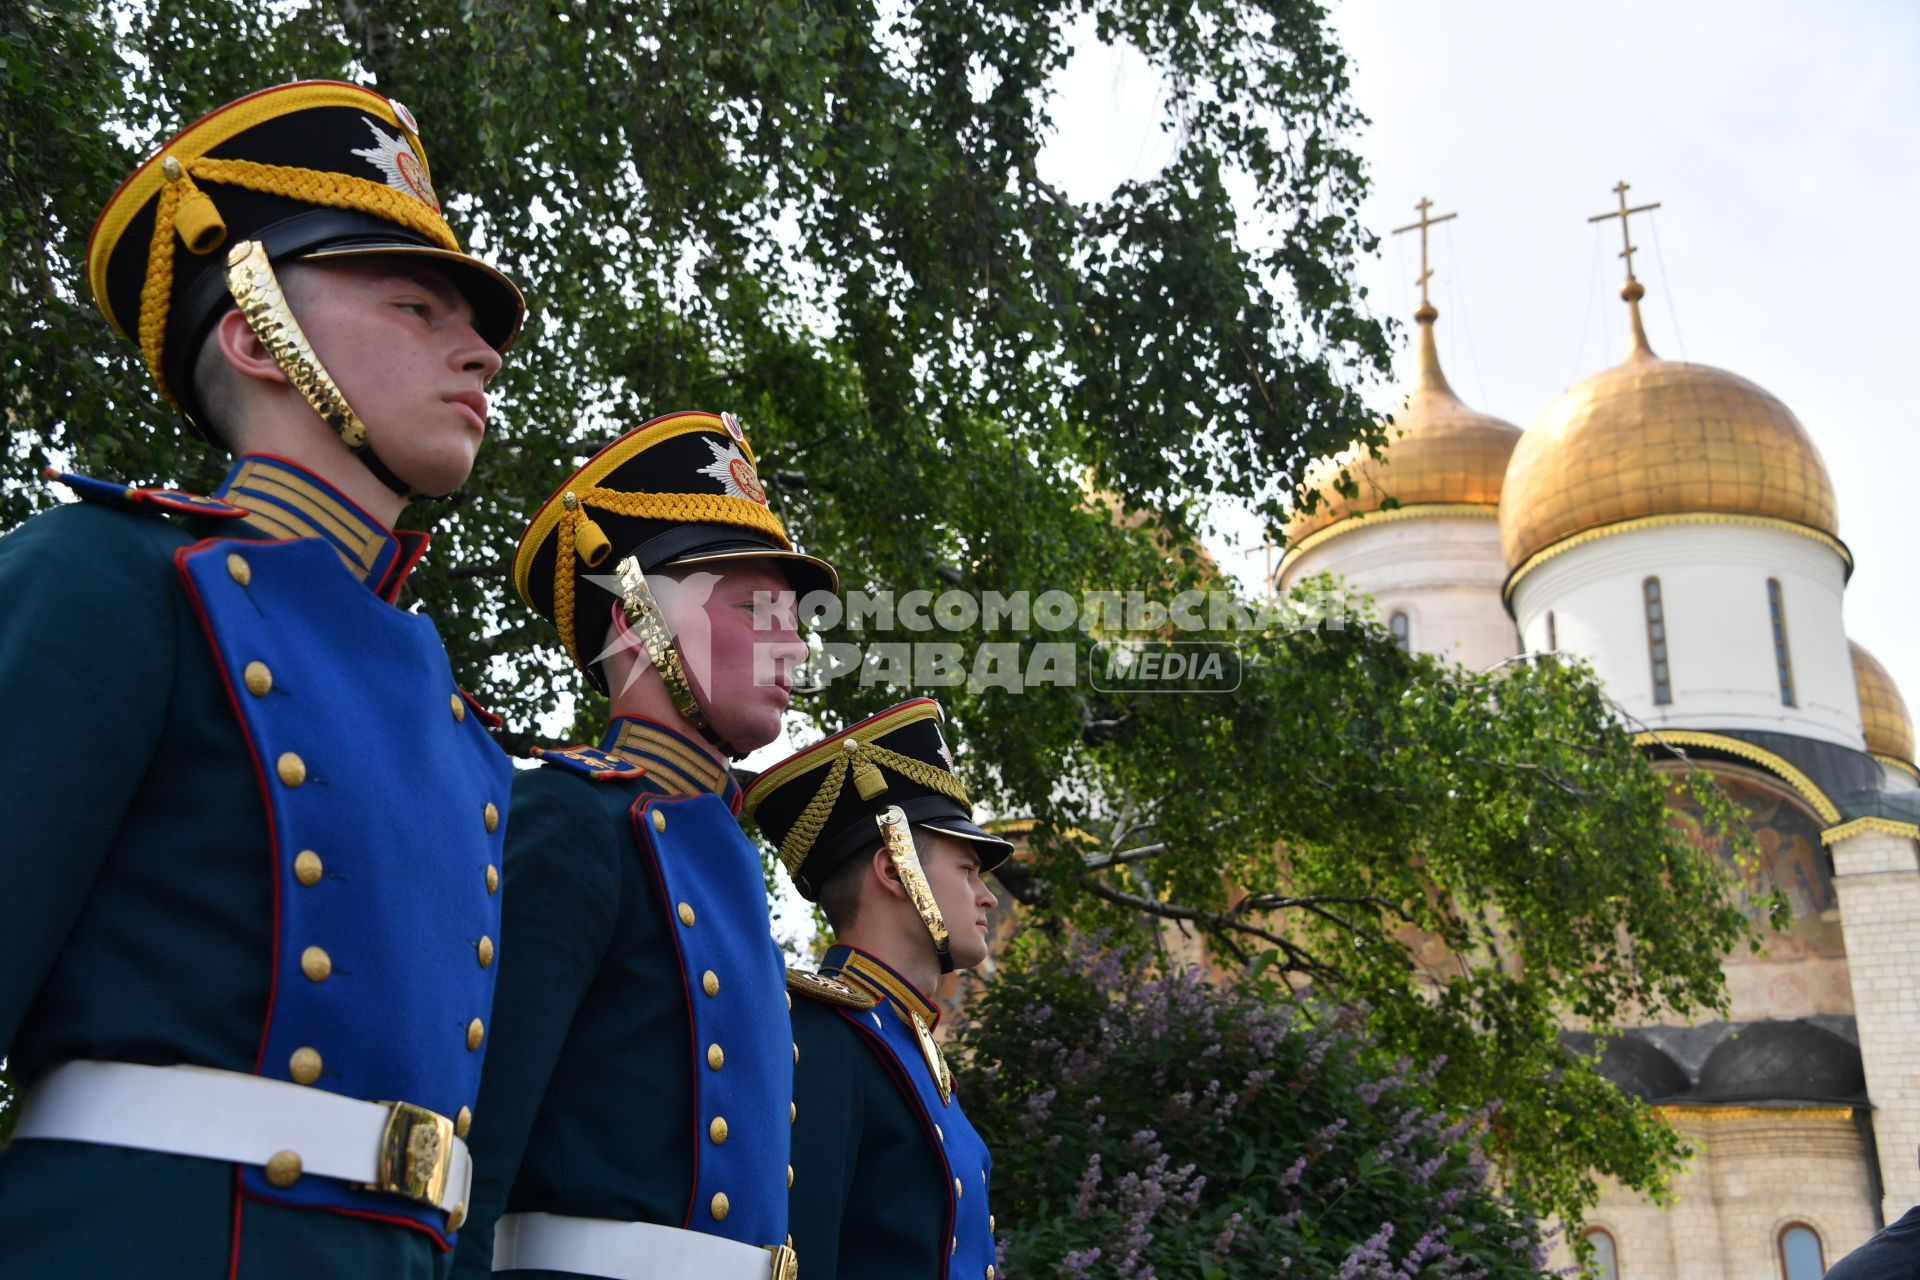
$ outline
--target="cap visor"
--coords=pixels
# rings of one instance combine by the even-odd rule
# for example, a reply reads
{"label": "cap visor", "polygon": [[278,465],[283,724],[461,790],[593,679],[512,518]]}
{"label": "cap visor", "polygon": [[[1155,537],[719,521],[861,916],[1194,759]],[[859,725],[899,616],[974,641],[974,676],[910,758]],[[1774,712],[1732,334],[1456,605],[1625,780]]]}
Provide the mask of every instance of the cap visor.
{"label": "cap visor", "polygon": [[980,847],[983,872],[990,872],[1012,855],[1013,846],[1010,842],[990,834],[966,819],[942,817],[932,820],[919,820],[916,825],[970,841]]}
{"label": "cap visor", "polygon": [[719,548],[704,548],[663,561],[659,568],[677,568],[698,565],[740,561],[779,561],[796,591],[803,597],[816,591],[838,593],[837,572],[823,560],[801,552],[785,551],[756,544],[741,544],[737,549]]}
{"label": "cap visor", "polygon": [[444,265],[475,311],[475,328],[496,351],[505,352],[519,336],[526,311],[526,301],[515,283],[499,270],[468,254],[405,241],[337,244],[293,255],[297,261],[324,261],[350,258],[400,256],[429,259]]}

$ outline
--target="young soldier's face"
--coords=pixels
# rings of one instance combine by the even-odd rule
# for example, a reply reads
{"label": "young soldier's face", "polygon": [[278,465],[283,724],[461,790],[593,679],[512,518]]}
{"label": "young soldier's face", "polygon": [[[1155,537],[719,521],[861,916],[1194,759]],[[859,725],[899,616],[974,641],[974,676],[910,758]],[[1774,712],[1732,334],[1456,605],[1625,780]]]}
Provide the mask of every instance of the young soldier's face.
{"label": "young soldier's face", "polygon": [[500,355],[474,330],[472,306],[440,271],[396,256],[287,265],[280,274],[291,304],[318,357],[366,425],[373,450],[402,479],[424,493],[449,493],[466,482],[485,432],[488,409],[485,387],[501,366]]}
{"label": "young soldier's face", "polygon": [[749,560],[693,567],[675,583],[660,583],[654,587],[713,730],[735,749],[745,753],[773,741],[780,733],[782,716],[790,701],[794,673],[808,651],[798,634],[793,590],[784,573],[770,562]]}
{"label": "young soldier's face", "polygon": [[916,842],[924,872],[948,929],[951,955],[956,969],[973,968],[985,960],[988,953],[988,917],[998,900],[981,878],[979,849],[972,842],[922,827],[916,829]]}

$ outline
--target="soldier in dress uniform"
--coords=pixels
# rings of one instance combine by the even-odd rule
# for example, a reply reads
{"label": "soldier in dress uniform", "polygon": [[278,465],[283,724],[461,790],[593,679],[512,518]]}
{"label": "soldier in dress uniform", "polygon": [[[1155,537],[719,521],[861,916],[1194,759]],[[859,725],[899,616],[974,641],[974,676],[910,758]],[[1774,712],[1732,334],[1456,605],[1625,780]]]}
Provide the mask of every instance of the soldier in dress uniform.
{"label": "soldier in dress uniform", "polygon": [[777,738],[794,669],[807,653],[795,630],[794,595],[837,586],[829,566],[796,551],[767,505],[745,434],[732,414],[680,412],[649,421],[607,446],[568,479],[534,514],[513,561],[516,590],[556,627],[567,653],[610,698],[611,722],[598,744],[547,751],[514,781],[514,834],[506,850],[507,930],[516,961],[502,970],[495,1049],[485,1069],[476,1135],[475,1220],[461,1246],[455,1274],[470,1280],[495,1272],[568,1276],[780,1280],[794,1275],[786,1221],[793,1056],[781,958],[771,935],[762,863],[736,820],[742,796],[727,761]]}
{"label": "soldier in dress uniform", "polygon": [[426,537],[391,529],[409,500],[463,484],[485,431],[486,388],[525,313],[512,282],[461,251],[436,201],[416,121],[400,104],[350,83],[304,82],[253,93],[190,125],[131,175],[106,204],[89,242],[88,280],[106,320],[136,343],[163,397],[236,461],[211,497],[59,475],[80,500],[38,515],[0,541],[0,825],[0,1050],[24,1091],[11,1146],[0,1156],[0,1274],[11,1276],[444,1276],[468,1191],[467,1129],[487,1040],[510,763],[482,727],[488,716],[459,689],[431,621],[396,605]]}
{"label": "soldier in dress uniform", "polygon": [[940,1015],[932,996],[941,974],[978,965],[986,958],[988,915],[997,901],[980,878],[1006,860],[1012,846],[977,827],[942,733],[939,703],[920,698],[894,707],[791,757],[753,780],[744,808],[778,852],[801,895],[820,904],[836,936],[818,974],[792,972],[795,1078],[794,1177],[790,1213],[796,1250],[810,1280],[994,1280],[989,1154],[963,1113],[950,1073],[932,1034]]}

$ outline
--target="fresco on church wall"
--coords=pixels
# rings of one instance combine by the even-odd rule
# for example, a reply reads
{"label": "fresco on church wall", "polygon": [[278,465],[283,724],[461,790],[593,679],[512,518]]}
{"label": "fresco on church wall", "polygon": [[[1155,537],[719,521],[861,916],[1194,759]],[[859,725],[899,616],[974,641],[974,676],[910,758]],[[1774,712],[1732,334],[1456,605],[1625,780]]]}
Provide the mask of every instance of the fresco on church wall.
{"label": "fresco on church wall", "polygon": [[[1764,954],[1754,955],[1741,949],[1725,961],[1734,1021],[1853,1012],[1838,903],[1820,833],[1824,824],[1791,792],[1770,777],[1727,765],[1714,769],[1720,784],[1747,815],[1757,850],[1757,863],[1744,877],[1756,896],[1776,885],[1786,894],[1793,916],[1785,931],[1768,928],[1758,902],[1749,903],[1749,914],[1760,930]],[[1728,859],[1724,841],[1701,833],[1695,808],[1684,796],[1671,795],[1675,821],[1688,828],[1699,844]]]}
{"label": "fresco on church wall", "polygon": [[[1820,835],[1823,825],[1795,794],[1769,776],[1735,766],[1716,766],[1716,775],[1729,796],[1746,813],[1757,851],[1757,863],[1745,877],[1752,893],[1746,908],[1761,937],[1762,955],[1739,950],[1724,961],[1732,1022],[1853,1012],[1851,988],[1836,895]],[[1397,934],[1428,981],[1441,986],[1459,970],[1451,951],[1436,937],[1407,928]],[[1680,793],[1668,793],[1674,821],[1688,830],[1702,847],[1731,862],[1723,841],[1701,834],[1697,809]],[[1758,896],[1779,884],[1793,912],[1786,930],[1770,929]],[[1652,1021],[1672,1020],[1668,1014],[1653,1016]],[[1629,1013],[1625,1025],[1640,1021]]]}

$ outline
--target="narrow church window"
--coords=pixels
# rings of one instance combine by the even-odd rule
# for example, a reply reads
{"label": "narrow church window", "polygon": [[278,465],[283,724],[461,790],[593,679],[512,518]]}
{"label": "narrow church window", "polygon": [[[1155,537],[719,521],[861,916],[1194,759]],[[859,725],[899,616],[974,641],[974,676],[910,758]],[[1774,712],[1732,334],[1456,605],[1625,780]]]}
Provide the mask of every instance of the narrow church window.
{"label": "narrow church window", "polygon": [[1617,1251],[1614,1240],[1605,1229],[1594,1228],[1585,1233],[1593,1252],[1592,1260],[1593,1266],[1589,1274],[1600,1280],[1619,1280],[1620,1276]]}
{"label": "narrow church window", "polygon": [[1782,703],[1787,706],[1795,706],[1791,665],[1784,616],[1784,607],[1781,586],[1777,579],[1770,578],[1767,583],[1772,635]]}
{"label": "narrow church window", "polygon": [[1803,1223],[1792,1223],[1781,1230],[1778,1240],[1779,1253],[1784,1280],[1819,1280],[1825,1271],[1822,1241],[1814,1230]]}
{"label": "narrow church window", "polygon": [[1410,622],[1407,614],[1403,612],[1394,612],[1389,619],[1389,631],[1395,646],[1403,652],[1410,652]]}
{"label": "narrow church window", "polygon": [[1671,678],[1668,657],[1667,629],[1660,580],[1656,577],[1648,577],[1643,583],[1654,701],[1658,705],[1672,704]]}
{"label": "narrow church window", "polygon": [[1555,615],[1553,611],[1549,610],[1546,615],[1546,648],[1548,652],[1557,652],[1558,647],[1557,640],[1557,631]]}

